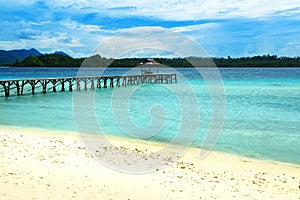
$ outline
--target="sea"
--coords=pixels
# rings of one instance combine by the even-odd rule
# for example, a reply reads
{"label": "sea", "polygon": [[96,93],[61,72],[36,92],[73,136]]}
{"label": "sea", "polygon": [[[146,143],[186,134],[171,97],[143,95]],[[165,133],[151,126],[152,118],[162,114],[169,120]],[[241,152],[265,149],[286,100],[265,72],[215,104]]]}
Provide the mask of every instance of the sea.
{"label": "sea", "polygon": [[[209,87],[214,87],[214,80],[208,81],[196,68],[178,68],[170,70],[178,75],[178,82],[170,84],[144,84],[128,86],[102,88],[94,90],[84,90],[69,92],[67,86],[65,92],[61,92],[58,84],[56,93],[50,90],[44,95],[37,87],[35,95],[31,95],[31,89],[28,84],[24,89],[25,96],[16,96],[13,86],[10,97],[4,97],[3,88],[0,84],[0,125],[43,129],[50,130],[77,131],[79,127],[86,127],[86,133],[103,134],[127,138],[136,138],[168,144],[181,133],[193,134],[191,146],[201,148],[211,133],[211,129],[215,130],[213,150],[238,155],[264,160],[300,165],[300,68],[258,68],[217,68],[221,79],[217,81],[222,85],[222,100],[226,107],[217,107],[222,120],[217,122],[219,131],[212,125],[214,108],[218,103],[213,102],[218,94],[213,94]],[[105,70],[101,70],[94,68],[81,69],[75,68],[0,67],[0,80],[40,78],[74,77],[79,75],[121,75],[136,72],[130,68],[109,68]],[[83,104],[92,105],[93,117],[83,115],[79,118],[80,112],[84,113],[85,107],[74,103],[74,98],[78,98],[78,94],[92,97],[92,101],[86,100]],[[91,125],[95,120],[98,128]],[[169,72],[167,68],[163,73]]]}

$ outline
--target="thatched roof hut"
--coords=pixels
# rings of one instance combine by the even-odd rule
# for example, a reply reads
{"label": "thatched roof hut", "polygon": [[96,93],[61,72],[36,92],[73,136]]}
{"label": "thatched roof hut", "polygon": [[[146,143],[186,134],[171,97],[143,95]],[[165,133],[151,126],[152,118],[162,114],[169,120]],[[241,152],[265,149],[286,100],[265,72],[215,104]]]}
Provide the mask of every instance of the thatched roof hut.
{"label": "thatched roof hut", "polygon": [[154,72],[155,67],[156,69],[156,73],[158,73],[158,69],[163,65],[157,62],[153,59],[146,59],[144,60],[143,61],[139,63],[139,67],[141,67],[141,73],[144,74],[153,74]]}

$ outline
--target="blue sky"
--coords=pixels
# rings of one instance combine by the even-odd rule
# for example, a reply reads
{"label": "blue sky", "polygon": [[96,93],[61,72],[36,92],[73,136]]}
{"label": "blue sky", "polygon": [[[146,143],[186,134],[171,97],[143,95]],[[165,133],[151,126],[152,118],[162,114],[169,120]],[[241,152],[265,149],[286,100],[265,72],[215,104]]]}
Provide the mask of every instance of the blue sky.
{"label": "blue sky", "polygon": [[49,1],[29,0],[14,0],[6,1],[0,0],[0,23],[2,28],[0,34],[0,49],[8,50],[12,49],[35,48],[44,53],[48,53],[56,51],[63,51],[75,57],[88,56],[98,44],[115,35],[131,29],[146,27],[157,27],[166,28],[181,33],[194,40],[205,49],[210,56],[229,56],[234,57],[270,54],[295,57],[300,55],[300,0],[273,1],[269,0],[254,0],[250,1],[236,0],[164,0],[160,1],[146,0],[137,1],[127,0],[53,0]]}

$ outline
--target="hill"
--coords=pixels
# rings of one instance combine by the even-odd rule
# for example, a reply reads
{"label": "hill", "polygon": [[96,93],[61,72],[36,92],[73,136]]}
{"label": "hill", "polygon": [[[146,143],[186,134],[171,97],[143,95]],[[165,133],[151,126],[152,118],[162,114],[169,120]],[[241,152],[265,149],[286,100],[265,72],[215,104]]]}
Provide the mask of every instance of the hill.
{"label": "hill", "polygon": [[0,65],[9,65],[13,64],[18,61],[18,62],[22,62],[25,58],[31,55],[32,56],[38,56],[42,55],[40,52],[33,48],[28,50],[23,49],[19,50],[9,50],[11,51],[0,50]]}
{"label": "hill", "polygon": [[[300,67],[300,57],[293,58],[272,56],[268,55],[262,56],[247,57],[237,58],[203,58],[199,57],[177,58],[153,58],[159,63],[171,67],[193,67],[189,60],[197,67],[211,67],[215,65],[218,67]],[[146,58],[135,58],[111,59],[104,58],[99,55],[95,55],[87,58],[73,58],[67,55],[61,54],[44,54],[46,55],[34,56],[30,56],[25,59],[21,62],[17,62],[12,66],[27,66],[32,67],[36,66],[45,67],[81,67],[79,66],[90,67],[134,67],[138,66],[140,62]]]}
{"label": "hill", "polygon": [[[103,58],[99,55],[98,54],[87,58],[73,58],[68,55],[63,54],[59,53],[60,54],[46,54],[38,56],[30,56],[25,59],[21,62],[17,62],[12,65],[12,66],[21,67],[78,67],[82,66],[87,67],[106,67],[112,63],[114,59],[109,59]],[[123,62],[123,63],[124,64],[120,66],[128,65],[127,63]]]}
{"label": "hill", "polygon": [[80,67],[83,60],[82,58],[77,58],[75,59],[69,56],[64,55],[60,54],[43,54],[45,55],[35,56],[29,56],[26,58],[21,62],[17,62],[12,66],[16,66],[29,67],[27,66],[34,67]]}
{"label": "hill", "polygon": [[65,56],[72,57],[66,53],[62,51],[56,51],[52,54],[60,54]]}

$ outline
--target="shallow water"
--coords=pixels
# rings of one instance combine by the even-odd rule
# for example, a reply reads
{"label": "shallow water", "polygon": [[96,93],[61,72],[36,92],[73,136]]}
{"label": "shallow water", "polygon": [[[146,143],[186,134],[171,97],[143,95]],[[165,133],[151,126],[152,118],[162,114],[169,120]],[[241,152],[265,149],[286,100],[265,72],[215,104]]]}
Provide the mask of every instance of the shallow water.
{"label": "shallow water", "polygon": [[[94,91],[68,92],[60,92],[43,94],[8,97],[10,98],[0,97],[0,124],[24,127],[32,127],[59,130],[76,131],[76,124],[86,128],[86,132],[97,134],[99,127],[103,133],[125,137],[145,137],[145,139],[170,143],[177,134],[182,124],[182,114],[183,110],[195,111],[191,115],[195,114],[199,117],[197,133],[192,146],[201,147],[206,136],[211,118],[212,103],[210,94],[204,80],[195,69],[177,69],[177,73],[184,76],[192,90],[186,90],[186,84],[181,80],[176,84],[168,85],[148,84],[136,86],[103,89]],[[229,68],[224,68],[219,70],[222,76],[226,95],[226,116],[223,131],[215,147],[215,150],[263,159],[300,164],[300,68],[241,68],[237,69]],[[0,79],[13,79],[43,77],[57,77],[76,76],[78,69],[58,68],[0,68]],[[95,100],[93,111],[95,115],[84,115],[86,109],[85,104],[76,107],[76,111],[83,114],[79,117],[74,117],[74,99],[81,95]],[[107,70],[103,74],[122,74],[129,70],[120,68]],[[102,73],[93,68],[84,72],[88,75],[98,75]],[[127,106],[124,102],[125,96],[134,89]],[[95,120],[100,126],[96,129],[91,124]],[[197,108],[190,100],[196,96]],[[185,97],[185,101],[179,102],[178,95]],[[130,121],[126,121],[124,113],[128,113]],[[155,123],[149,128],[151,122],[151,113]],[[185,126],[185,131],[189,132],[189,126]],[[184,123],[189,123],[186,116]],[[149,111],[155,105],[153,112]],[[84,103],[90,104],[90,100]]]}

